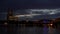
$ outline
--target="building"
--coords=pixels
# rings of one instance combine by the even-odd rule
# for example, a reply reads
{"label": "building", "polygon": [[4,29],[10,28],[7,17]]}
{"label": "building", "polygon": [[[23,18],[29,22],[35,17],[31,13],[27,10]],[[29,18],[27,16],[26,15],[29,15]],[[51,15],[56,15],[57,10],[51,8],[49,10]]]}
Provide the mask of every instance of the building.
{"label": "building", "polygon": [[8,9],[7,14],[7,21],[17,21],[18,19],[19,18],[15,17],[14,18],[13,11],[12,9]]}

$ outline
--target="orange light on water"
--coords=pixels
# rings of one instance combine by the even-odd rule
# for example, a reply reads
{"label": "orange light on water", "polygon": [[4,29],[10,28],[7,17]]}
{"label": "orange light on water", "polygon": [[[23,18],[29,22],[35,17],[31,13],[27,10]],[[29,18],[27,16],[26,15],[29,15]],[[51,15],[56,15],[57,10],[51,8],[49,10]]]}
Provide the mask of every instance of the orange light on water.
{"label": "orange light on water", "polygon": [[52,27],[54,25],[52,24],[48,24],[49,27]]}
{"label": "orange light on water", "polygon": [[3,23],[6,25],[7,25],[7,22]]}
{"label": "orange light on water", "polygon": [[49,24],[52,26],[54,24]]}

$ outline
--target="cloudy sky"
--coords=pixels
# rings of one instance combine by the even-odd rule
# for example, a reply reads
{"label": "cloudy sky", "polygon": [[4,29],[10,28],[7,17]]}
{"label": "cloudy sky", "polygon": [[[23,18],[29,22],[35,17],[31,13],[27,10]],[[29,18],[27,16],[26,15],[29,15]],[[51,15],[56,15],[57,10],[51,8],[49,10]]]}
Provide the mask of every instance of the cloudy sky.
{"label": "cloudy sky", "polygon": [[[29,13],[24,10],[28,9],[56,9],[60,8],[60,0],[0,0],[0,19],[2,20],[6,19],[6,14],[8,13],[6,13],[8,8],[14,9],[14,13],[15,11],[18,15],[18,12],[20,14],[24,14]],[[60,16],[59,13],[51,15],[48,15],[46,14],[50,12],[40,12],[40,15],[42,13],[46,15],[42,15],[34,17],[34,18],[39,19],[40,17],[45,18],[44,16],[48,16],[46,18],[50,16],[51,18],[56,18],[54,17]],[[38,13],[37,11],[36,13]],[[45,11],[46,10],[44,10],[44,11]],[[55,10],[55,12],[56,12],[56,11]],[[52,16],[53,17],[51,17],[51,16]],[[50,19],[50,18],[49,17],[49,19]]]}
{"label": "cloudy sky", "polygon": [[[26,9],[26,10],[24,10],[24,12],[22,10],[17,10],[17,11],[16,10],[14,15],[19,15],[17,17],[19,17],[19,19],[24,19],[25,18],[26,19],[26,17],[29,17],[29,20],[36,20],[37,19],[38,20],[38,19],[54,19],[60,17],[59,13],[60,14],[60,9],[59,8],[58,9]],[[28,15],[28,14],[35,14],[35,15],[31,15],[31,16],[20,16],[20,15],[27,14]],[[39,15],[36,15],[36,14],[39,14]],[[20,12],[19,12],[20,11]],[[19,16],[20,16],[20,17]],[[32,18],[31,17],[32,17]]]}

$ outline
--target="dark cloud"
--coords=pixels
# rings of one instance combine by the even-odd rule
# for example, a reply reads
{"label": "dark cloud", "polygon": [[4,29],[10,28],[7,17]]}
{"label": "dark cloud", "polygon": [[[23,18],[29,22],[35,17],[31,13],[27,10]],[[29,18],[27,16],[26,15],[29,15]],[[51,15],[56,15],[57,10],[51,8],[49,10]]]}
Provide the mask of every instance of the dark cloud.
{"label": "dark cloud", "polygon": [[[40,14],[42,15],[33,16],[33,18],[28,18],[28,20],[34,20],[45,19],[54,19],[60,17],[59,13],[60,15],[60,11],[57,11],[60,9],[56,9],[58,10],[54,11],[58,13],[50,14],[49,15],[49,11],[44,13],[43,12],[43,11],[40,12],[39,10],[37,13],[37,11],[33,14]],[[20,13],[18,10],[17,9],[18,13],[19,13],[25,14],[30,12],[28,11],[32,12],[29,10],[27,11],[23,10],[22,12],[22,9]],[[20,20],[26,20],[26,17],[19,17]],[[45,11],[47,10],[49,9],[45,9]],[[54,13],[53,9],[52,10]],[[33,9],[32,8],[32,10],[33,10]],[[43,10],[44,10],[44,9],[43,8]],[[24,11],[24,12],[23,13],[23,11]],[[44,15],[43,16],[43,14],[44,14]]]}
{"label": "dark cloud", "polygon": [[[3,13],[7,12],[7,9],[10,8],[14,9],[15,12],[17,10],[15,9],[27,9],[29,8],[36,9],[34,8],[39,9],[43,9],[48,8],[46,9],[53,8],[60,8],[60,0],[0,0],[0,13],[3,12]],[[22,14],[27,13],[23,10],[21,11],[19,10],[18,11],[17,13]],[[7,15],[4,15],[0,14],[0,19],[2,19],[6,16]],[[38,17],[33,17],[37,19],[41,17],[45,18],[42,16]],[[58,15],[51,17],[53,18],[57,16],[59,16],[59,14],[56,14]],[[3,17],[3,18],[2,18],[2,17]]]}

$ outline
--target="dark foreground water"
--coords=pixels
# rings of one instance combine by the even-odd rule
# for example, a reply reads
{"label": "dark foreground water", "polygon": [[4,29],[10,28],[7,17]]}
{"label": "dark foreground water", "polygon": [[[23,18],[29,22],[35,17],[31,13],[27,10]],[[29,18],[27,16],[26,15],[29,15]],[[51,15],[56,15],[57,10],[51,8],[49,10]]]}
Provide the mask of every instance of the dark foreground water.
{"label": "dark foreground water", "polygon": [[18,26],[14,25],[0,25],[0,34],[60,34],[60,29],[58,28],[54,28],[43,26],[45,27],[36,27],[38,26],[29,27],[21,26],[21,28],[18,24]]}

